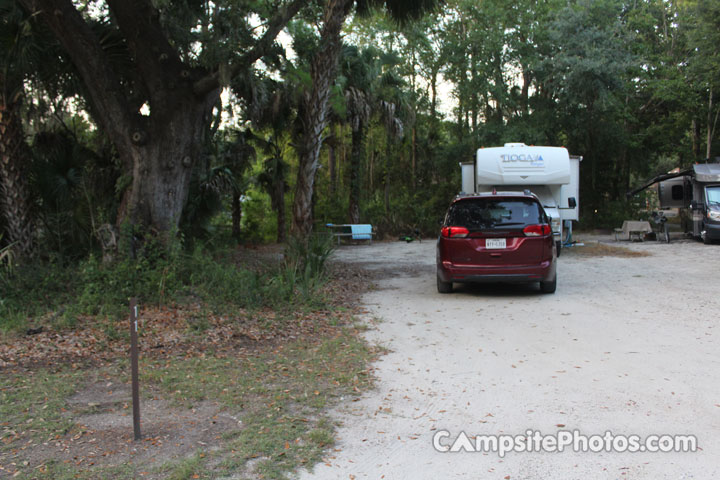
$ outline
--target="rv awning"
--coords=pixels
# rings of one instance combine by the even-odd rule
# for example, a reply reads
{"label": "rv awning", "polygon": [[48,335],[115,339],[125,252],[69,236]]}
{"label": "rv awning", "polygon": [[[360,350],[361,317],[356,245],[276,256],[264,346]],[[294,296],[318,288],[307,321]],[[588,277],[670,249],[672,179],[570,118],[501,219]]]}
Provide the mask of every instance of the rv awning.
{"label": "rv awning", "polygon": [[693,168],[695,175],[695,179],[699,182],[720,182],[720,164],[697,164],[693,166]]}
{"label": "rv awning", "polygon": [[644,190],[656,183],[678,177],[690,174],[692,170],[689,169],[676,173],[660,174],[647,181],[641,186],[633,190],[626,193],[626,197],[631,197]]}

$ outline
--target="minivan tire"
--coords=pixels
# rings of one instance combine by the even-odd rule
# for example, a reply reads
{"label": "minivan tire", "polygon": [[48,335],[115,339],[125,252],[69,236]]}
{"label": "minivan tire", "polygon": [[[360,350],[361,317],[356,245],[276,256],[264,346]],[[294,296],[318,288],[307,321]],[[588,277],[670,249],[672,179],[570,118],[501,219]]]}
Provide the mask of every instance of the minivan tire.
{"label": "minivan tire", "polygon": [[546,294],[555,293],[557,285],[557,276],[556,276],[550,281],[541,281],[540,284],[540,289],[542,293],[548,293]]}
{"label": "minivan tire", "polygon": [[442,281],[439,275],[437,277],[437,288],[438,292],[443,294],[452,293],[453,289],[453,285],[452,282],[446,282]]}

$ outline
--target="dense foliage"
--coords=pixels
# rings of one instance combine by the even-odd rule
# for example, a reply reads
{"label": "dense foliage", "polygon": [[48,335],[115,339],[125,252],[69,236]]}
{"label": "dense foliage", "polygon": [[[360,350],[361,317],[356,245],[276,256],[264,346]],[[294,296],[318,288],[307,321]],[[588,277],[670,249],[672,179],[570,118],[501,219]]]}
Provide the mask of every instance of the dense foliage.
{"label": "dense foliage", "polygon": [[[301,9],[293,2],[277,2],[276,8],[230,2],[142,2],[157,14],[147,24],[162,33],[160,50],[171,48],[198,84],[207,80],[226,91],[198,118],[203,131],[195,139],[181,218],[175,219],[189,250],[196,240],[222,236],[228,229],[238,241],[258,243],[285,240],[300,184],[312,183],[312,198],[306,207],[317,232],[328,222],[373,223],[383,235],[397,235],[416,229],[434,235],[438,219],[460,183],[458,162],[469,159],[477,147],[513,142],[564,146],[585,158],[581,166],[581,226],[608,226],[634,207],[624,197],[629,188],[652,174],[715,157],[719,147],[715,132],[718,118],[720,9],[714,1],[524,0],[510,4],[497,0],[449,0],[439,5],[425,1],[425,16],[399,2],[357,2],[314,2]],[[2,129],[3,163],[16,169],[1,169],[3,198],[28,198],[29,206],[2,203],[0,246],[5,264],[12,257],[8,245],[26,241],[16,224],[25,217],[39,248],[29,248],[47,259],[86,258],[88,254],[115,256],[123,249],[119,226],[126,219],[129,197],[143,171],[142,155],[129,162],[93,94],[61,35],[50,36],[41,19],[31,14],[35,2],[2,0],[0,7],[4,34],[0,52],[3,119],[22,118],[21,129]],[[127,26],[109,13],[124,8],[114,1],[75,5],[100,43],[122,86],[138,94],[129,100],[140,116],[170,141],[187,131],[173,133],[143,82],[151,70],[143,70],[137,49],[123,39]],[[319,74],[312,72],[328,40],[321,37],[331,9],[341,7],[345,19],[336,75],[330,81],[326,119],[310,123],[308,111]],[[300,167],[310,124],[321,127],[317,163],[309,178]],[[273,11],[287,12],[282,42],[267,37],[257,23],[277,27]],[[405,22],[390,19],[376,8],[383,7]],[[174,170],[183,159],[167,160],[167,170]],[[22,143],[29,146],[19,158],[12,155]],[[146,176],[145,184],[166,179]],[[22,183],[14,172],[24,171]]]}

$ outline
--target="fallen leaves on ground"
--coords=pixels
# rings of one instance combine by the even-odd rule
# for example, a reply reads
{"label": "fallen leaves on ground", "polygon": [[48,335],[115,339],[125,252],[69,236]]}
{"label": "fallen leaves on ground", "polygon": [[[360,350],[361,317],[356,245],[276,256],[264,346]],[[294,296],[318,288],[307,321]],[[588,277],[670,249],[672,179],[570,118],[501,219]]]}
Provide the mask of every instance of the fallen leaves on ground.
{"label": "fallen leaves on ground", "polygon": [[[219,314],[208,311],[208,307],[198,304],[156,306],[140,305],[139,318],[139,344],[142,357],[154,358],[172,355],[199,356],[210,349],[219,354],[257,349],[301,338],[320,336],[333,330],[335,325],[352,323],[353,309],[337,309],[332,307],[341,305],[355,308],[362,292],[370,285],[362,270],[346,265],[330,265],[330,279],[323,289],[330,305],[329,309],[301,309],[286,312],[265,308],[252,310],[237,309],[230,314]],[[0,338],[0,368],[33,368],[59,364],[80,364],[86,362],[106,362],[128,355],[130,325],[129,318],[118,320],[89,316],[79,316],[74,327],[58,330],[45,324],[30,335],[7,335]]]}

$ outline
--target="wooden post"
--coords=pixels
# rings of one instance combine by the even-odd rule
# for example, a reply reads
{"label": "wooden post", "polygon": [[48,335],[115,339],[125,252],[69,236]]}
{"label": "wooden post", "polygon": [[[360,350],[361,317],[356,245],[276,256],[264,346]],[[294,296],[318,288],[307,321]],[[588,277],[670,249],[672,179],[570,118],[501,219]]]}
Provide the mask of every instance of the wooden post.
{"label": "wooden post", "polygon": [[141,440],[140,419],[139,388],[138,343],[138,319],[137,298],[132,298],[130,302],[130,328],[131,350],[131,374],[132,392],[134,440]]}

